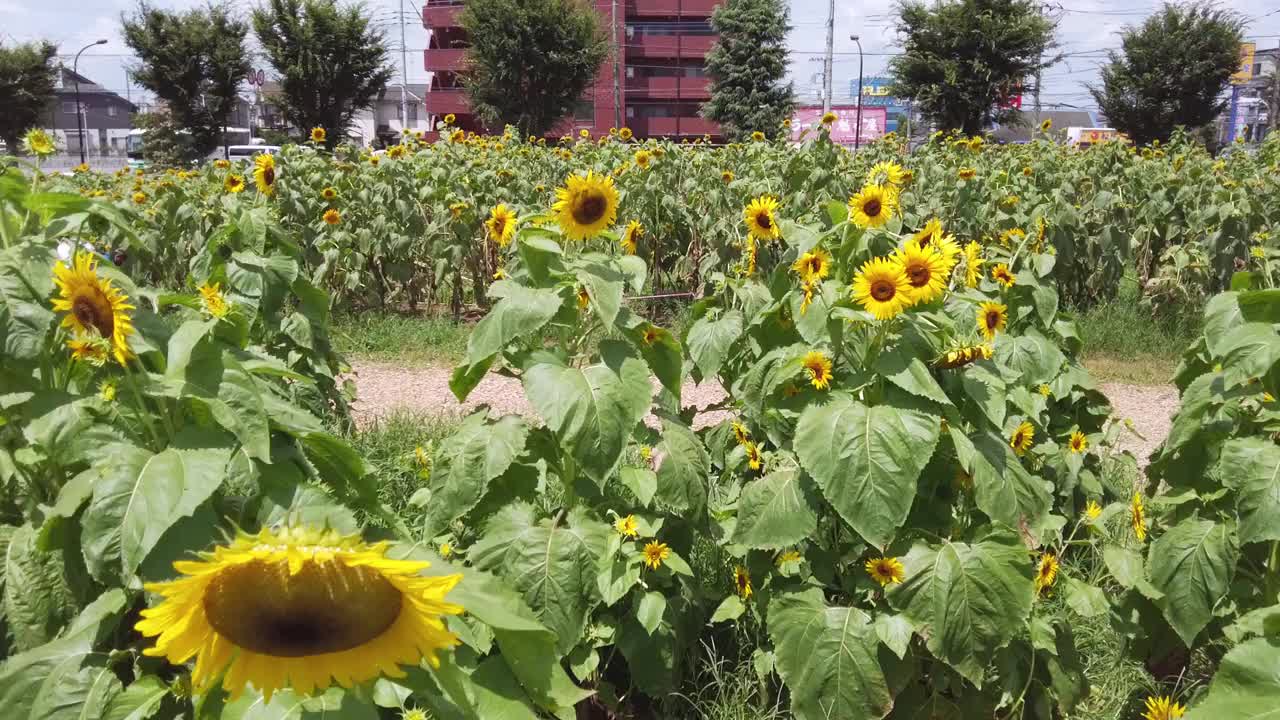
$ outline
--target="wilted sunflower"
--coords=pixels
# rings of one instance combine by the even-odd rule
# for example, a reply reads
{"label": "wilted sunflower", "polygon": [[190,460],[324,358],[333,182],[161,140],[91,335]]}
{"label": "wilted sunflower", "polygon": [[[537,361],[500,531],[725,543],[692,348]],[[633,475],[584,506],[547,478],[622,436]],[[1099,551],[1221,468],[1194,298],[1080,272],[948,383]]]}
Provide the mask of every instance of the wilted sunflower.
{"label": "wilted sunflower", "polygon": [[230,306],[220,289],[220,283],[205,284],[198,288],[204,311],[214,318],[222,319],[229,313]]}
{"label": "wilted sunflower", "polygon": [[805,281],[825,279],[829,274],[831,266],[831,255],[821,248],[816,248],[801,255],[792,265],[792,269]]}
{"label": "wilted sunflower", "polygon": [[849,212],[852,223],[861,228],[871,228],[883,226],[893,217],[897,202],[897,194],[892,188],[878,185],[867,185],[849,200]]}
{"label": "wilted sunflower", "polygon": [[802,365],[809,376],[811,385],[817,390],[825,390],[829,388],[832,377],[832,363],[829,357],[821,351],[815,350],[807,352],[802,361]]}
{"label": "wilted sunflower", "polygon": [[333,226],[339,224],[341,221],[341,215],[338,210],[331,208],[323,212],[322,219],[328,225]]}
{"label": "wilted sunflower", "polygon": [[972,241],[966,245],[964,250],[965,258],[965,269],[966,287],[973,288],[977,286],[981,277],[981,270],[982,266],[985,262],[981,255],[982,249],[981,245]]}
{"label": "wilted sunflower", "polygon": [[330,201],[334,200],[337,196],[337,190],[330,186],[324,188],[321,192],[322,198],[326,201]]}
{"label": "wilted sunflower", "polygon": [[642,169],[648,169],[654,156],[647,150],[642,149],[635,152],[633,158],[636,166]]}
{"label": "wilted sunflower", "polygon": [[1147,533],[1145,514],[1145,507],[1140,493],[1135,491],[1130,508],[1130,516],[1131,524],[1135,537],[1141,542],[1145,541]]}
{"label": "wilted sunflower", "polygon": [[731,430],[735,437],[736,442],[741,445],[745,445],[749,440],[751,434],[748,428],[740,422],[735,420],[731,422]]}
{"label": "wilted sunflower", "polygon": [[326,143],[327,135],[326,129],[322,127],[313,127],[310,132],[310,140],[314,143]]}
{"label": "wilted sunflower", "polygon": [[244,176],[239,174],[232,173],[226,176],[224,183],[224,189],[229,193],[235,194],[243,191],[246,185]]}
{"label": "wilted sunflower", "polygon": [[1011,272],[1007,264],[999,263],[992,270],[992,277],[1006,288],[1012,287],[1016,282],[1016,275]]}
{"label": "wilted sunflower", "polygon": [[638,536],[638,526],[634,515],[628,515],[618,517],[614,524],[614,528],[617,533],[623,537],[634,538]]}
{"label": "wilted sunflower", "polygon": [[517,221],[516,214],[509,209],[505,204],[499,204],[492,209],[489,218],[484,222],[489,238],[500,247],[506,247],[511,241],[515,233]]}
{"label": "wilted sunflower", "polygon": [[222,687],[236,699],[250,683],[269,699],[275,691],[290,687],[306,696],[337,683],[347,687],[382,676],[404,677],[400,665],[415,666],[424,659],[438,667],[437,651],[458,645],[458,638],[445,627],[441,617],[463,613],[464,607],[444,601],[445,595],[462,579],[461,575],[426,577],[419,574],[429,563],[388,558],[387,543],[367,544],[358,537],[301,527],[239,535],[230,545],[219,546],[196,561],[179,561],[173,565],[185,578],[145,585],[147,591],[164,597],[162,603],[144,610],[136,628],[143,636],[159,638],[143,653],[179,665],[196,658],[191,682],[197,693],[210,689],[225,669]]}
{"label": "wilted sunflower", "polygon": [[901,186],[905,179],[905,171],[899,164],[890,161],[876,163],[867,174],[867,183],[874,185],[884,185]]}
{"label": "wilted sunflower", "polygon": [[753,589],[750,576],[746,568],[741,565],[737,565],[734,570],[734,576],[735,592],[741,599],[746,600],[750,598],[753,593]]}
{"label": "wilted sunflower", "polygon": [[628,224],[620,241],[620,244],[624,252],[629,255],[635,255],[638,245],[638,239],[644,236],[645,230],[642,224],[636,220],[632,220]]}
{"label": "wilted sunflower", "polygon": [[944,257],[931,245],[921,246],[913,242],[909,243],[895,254],[895,262],[901,267],[910,287],[910,302],[915,303],[929,303],[941,296],[946,286],[946,281],[950,268]]}
{"label": "wilted sunflower", "polygon": [[1166,696],[1155,697],[1147,696],[1145,703],[1145,711],[1142,716],[1143,720],[1176,720],[1184,715],[1185,707]]}
{"label": "wilted sunflower", "polygon": [[651,325],[647,325],[641,335],[642,343],[646,346],[651,346],[655,343],[661,340],[665,331],[661,328]]}
{"label": "wilted sunflower", "polygon": [[110,356],[110,342],[95,335],[79,335],[67,341],[67,346],[74,361],[85,362],[101,368]]}
{"label": "wilted sunflower", "polygon": [[1006,305],[999,303],[985,301],[979,304],[977,312],[977,328],[988,341],[993,340],[996,334],[1006,327],[1008,315],[1008,310]]}
{"label": "wilted sunflower", "polygon": [[560,227],[567,238],[575,240],[588,240],[616,222],[619,197],[612,178],[606,175],[598,175],[593,170],[584,175],[573,174],[568,177],[564,187],[556,189],[557,201],[551,209],[557,214]]}
{"label": "wilted sunflower", "polygon": [[576,293],[576,301],[579,309],[584,310],[588,309],[590,305],[591,296],[585,287],[580,286]]}
{"label": "wilted sunflower", "polygon": [[661,566],[662,562],[670,556],[670,548],[664,543],[659,542],[655,539],[646,544],[643,550],[643,562],[652,570],[656,570]]}
{"label": "wilted sunflower", "polygon": [[854,299],[879,320],[887,320],[897,315],[910,305],[912,289],[901,265],[890,259],[876,258],[866,262],[855,277],[852,289]]}
{"label": "wilted sunflower", "polygon": [[1089,445],[1087,437],[1081,431],[1077,430],[1072,432],[1069,441],[1069,446],[1070,452],[1078,454],[1086,452]]}
{"label": "wilted sunflower", "polygon": [[68,313],[61,325],[76,334],[87,336],[97,335],[110,342],[112,354],[122,366],[131,355],[128,346],[128,337],[134,330],[128,311],[135,309],[126,295],[109,280],[98,276],[96,255],[86,252],[76,252],[71,268],[59,260],[54,269],[54,280],[59,292],[52,302],[53,311]]}
{"label": "wilted sunflower", "polygon": [[743,213],[744,221],[751,236],[761,240],[770,240],[780,237],[780,229],[777,222],[776,212],[779,206],[777,199],[771,196],[760,196],[751,201],[744,209]]}
{"label": "wilted sunflower", "polygon": [[1010,439],[1010,446],[1018,456],[1022,456],[1032,447],[1034,439],[1034,426],[1028,421],[1024,421],[1015,429]]}
{"label": "wilted sunflower", "polygon": [[466,139],[466,135],[464,131],[459,129],[453,131],[450,135],[450,142],[455,143],[463,143]]}
{"label": "wilted sunflower", "polygon": [[273,194],[276,180],[276,165],[274,156],[269,154],[258,154],[254,160],[255,167],[253,174],[255,184],[259,192],[269,196]]}
{"label": "wilted sunflower", "polygon": [[905,569],[901,562],[895,557],[882,557],[877,559],[868,560],[864,566],[869,575],[883,587],[891,583],[900,584],[905,577]]}
{"label": "wilted sunflower", "polygon": [[1055,554],[1051,552],[1046,552],[1042,556],[1037,566],[1037,571],[1035,581],[1035,589],[1038,594],[1042,594],[1054,585],[1059,569],[1059,561]]}
{"label": "wilted sunflower", "polygon": [[801,311],[802,315],[807,314],[807,309],[812,303],[818,289],[820,281],[815,278],[802,280],[801,289],[802,294]]}

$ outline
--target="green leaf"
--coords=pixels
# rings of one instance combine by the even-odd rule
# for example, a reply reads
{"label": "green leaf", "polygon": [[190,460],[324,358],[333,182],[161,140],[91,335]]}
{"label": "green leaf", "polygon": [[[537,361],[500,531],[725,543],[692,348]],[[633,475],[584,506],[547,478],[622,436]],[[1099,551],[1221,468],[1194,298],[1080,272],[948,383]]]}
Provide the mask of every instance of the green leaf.
{"label": "green leaf", "polygon": [[1185,715],[1184,720],[1275,720],[1280,717],[1280,640],[1256,638],[1234,648],[1225,655],[1202,703],[1194,707]]}
{"label": "green leaf", "polygon": [[869,615],[855,607],[827,607],[822,590],[814,588],[804,592],[776,594],[768,607],[768,628],[775,647],[776,667],[791,694],[791,710],[798,720],[826,720],[837,717],[849,720],[884,718],[893,707],[893,700],[877,656],[879,641]]}
{"label": "green leaf", "polygon": [[1019,372],[1018,385],[1031,386],[1051,382],[1058,373],[1065,360],[1063,353],[1051,342],[1036,331],[1032,330],[1023,335],[1015,337],[1002,336],[1002,341],[996,344],[996,360]]}
{"label": "green leaf", "polygon": [[639,598],[636,610],[636,617],[641,626],[651,635],[655,632],[662,619],[666,609],[666,599],[661,593],[650,591]]}
{"label": "green leaf", "polygon": [[981,541],[972,544],[948,542],[938,546],[917,543],[903,560],[905,575],[903,583],[889,590],[888,599],[919,631],[933,655],[946,662],[975,684],[981,684],[985,669],[995,652],[1023,630],[1032,605],[1034,593],[1034,573],[1028,553],[1017,534],[1010,530],[994,531]]}
{"label": "green leaf", "polygon": [[1265,376],[1280,359],[1280,339],[1273,325],[1265,323],[1246,323],[1227,332],[1222,341],[1222,347],[1225,367],[1238,373],[1241,379],[1255,378]]}
{"label": "green leaf", "polygon": [[794,544],[812,535],[817,530],[817,515],[809,496],[810,481],[798,468],[777,471],[749,483],[744,488],[738,504],[738,515],[732,541],[756,549],[777,549]]}
{"label": "green leaf", "polygon": [[1225,341],[1229,331],[1245,322],[1238,301],[1238,294],[1234,292],[1227,292],[1216,295],[1209,300],[1205,309],[1205,324],[1204,335],[1206,339],[1208,348],[1214,357],[1221,357],[1225,355],[1226,349]]}
{"label": "green leaf", "polygon": [[687,427],[671,420],[664,419],[662,441],[654,451],[658,497],[677,512],[688,513],[689,518],[699,513],[706,504],[708,480],[711,467],[710,457],[699,438]]}
{"label": "green leaf", "polygon": [[1027,527],[1034,530],[1042,523],[1051,503],[1051,484],[1032,475],[1028,472],[1005,439],[991,431],[977,432],[970,438],[958,429],[952,428],[950,432],[960,464],[973,476],[976,502],[979,508],[992,519],[1011,527]]}
{"label": "green leaf", "polygon": [[5,355],[19,360],[37,360],[45,351],[45,343],[56,316],[49,306],[48,299],[54,291],[53,276],[54,259],[50,247],[22,244],[0,251],[0,338],[3,342],[2,350]]}
{"label": "green leaf", "polygon": [[436,453],[432,476],[433,494],[428,514],[426,535],[431,536],[454,520],[466,514],[480,502],[492,481],[507,472],[513,462],[524,450],[529,430],[527,425],[520,417],[513,415],[506,416],[493,423],[486,423],[487,412],[481,411],[466,418],[453,434],[441,443]]}
{"label": "green leaf", "polygon": [[886,406],[869,407],[843,393],[833,393],[826,405],[809,405],[800,417],[795,433],[795,449],[803,465],[844,520],[868,542],[879,547],[886,546],[906,519],[916,494],[917,479],[932,455],[939,438],[940,426],[936,418],[919,412]]}
{"label": "green leaf", "polygon": [[538,354],[524,373],[523,386],[530,403],[589,477],[602,488],[620,461],[630,432],[644,416],[649,406],[652,393],[647,366],[633,355],[620,356],[615,352],[601,363],[582,369],[567,366],[559,359],[547,354]]}
{"label": "green leaf", "polygon": [[1110,605],[1104,592],[1099,588],[1072,577],[1066,577],[1062,583],[1066,602],[1071,609],[1082,617],[1095,617],[1106,614],[1110,609]]}
{"label": "green leaf", "polygon": [[1224,444],[1219,461],[1218,474],[1224,485],[1235,491],[1235,504],[1239,520],[1238,535],[1240,544],[1280,540],[1280,448],[1272,442],[1258,438],[1235,438]]}
{"label": "green leaf", "polygon": [[650,469],[627,466],[620,469],[620,479],[624,486],[629,489],[643,506],[649,507],[657,490],[657,474]]}
{"label": "green leaf", "polygon": [[142,676],[108,703],[103,720],[149,720],[159,708],[168,693],[168,688],[153,676]]}
{"label": "green leaf", "polygon": [[709,621],[710,624],[714,624],[727,621],[735,621],[745,613],[746,607],[740,598],[736,595],[730,595],[724,599],[713,613]]}
{"label": "green leaf", "polygon": [[690,327],[685,342],[690,357],[703,378],[712,378],[716,377],[734,345],[743,333],[743,316],[738,310],[728,310],[714,319],[709,315],[701,318]]}
{"label": "green leaf", "polygon": [[63,575],[63,562],[59,553],[41,550],[37,545],[38,532],[28,524],[13,529],[4,549],[3,568],[3,621],[17,651],[25,651],[50,642],[74,613],[72,595]]}
{"label": "green leaf", "polygon": [[1229,525],[1202,519],[1189,518],[1170,528],[1151,544],[1148,560],[1151,584],[1165,596],[1155,602],[1187,647],[1192,647],[1196,637],[1213,617],[1213,609],[1228,591],[1239,553],[1234,529]]}
{"label": "green leaf", "polygon": [[875,621],[876,634],[880,641],[900,658],[905,658],[913,632],[911,624],[907,619],[900,615],[881,613],[876,616]]}
{"label": "green leaf", "polygon": [[60,664],[53,668],[42,684],[41,690],[33,704],[30,717],[34,720],[102,720],[108,703],[120,693],[122,685],[112,669],[106,663],[107,657],[98,656],[86,658],[83,664]]}
{"label": "green leaf", "polygon": [[[494,356],[502,351],[510,343],[518,338],[534,336],[561,308],[564,298],[554,289],[528,288],[509,281],[500,281],[492,285],[488,294],[500,298],[490,311],[475,327],[468,339],[466,365],[455,371],[455,377],[460,371],[464,377],[474,376],[477,368],[483,367],[487,370]],[[460,383],[454,390],[460,402],[464,401],[475,384]]]}
{"label": "green leaf", "polygon": [[615,270],[599,264],[588,264],[586,267],[579,269],[576,276],[580,286],[585,289],[590,299],[592,308],[603,325],[608,328],[613,325],[621,306],[624,291],[623,276]]}
{"label": "green leaf", "polygon": [[475,710],[478,717],[487,720],[538,720],[539,716],[516,677],[501,657],[491,656],[482,661],[470,678],[475,697]]}
{"label": "green leaf", "polygon": [[615,557],[600,571],[597,579],[599,591],[604,605],[611,606],[621,600],[639,580],[641,575],[641,566],[636,562],[632,562],[620,557]]}
{"label": "green leaf", "polygon": [[926,365],[918,358],[908,353],[892,352],[880,353],[875,362],[874,368],[877,373],[884,376],[894,384],[910,393],[930,400],[945,406],[952,406],[952,402],[932,375]]}
{"label": "green leaf", "polygon": [[966,395],[995,428],[1003,428],[1007,411],[1006,392],[1006,384],[999,374],[993,368],[985,367],[981,364],[975,364],[965,369],[961,376],[961,383]]}
{"label": "green leaf", "polygon": [[378,501],[378,493],[372,468],[349,443],[333,435],[323,432],[312,432],[300,438],[302,447],[307,459],[315,469],[318,480],[333,489],[344,502],[361,505],[367,508],[375,506]]}

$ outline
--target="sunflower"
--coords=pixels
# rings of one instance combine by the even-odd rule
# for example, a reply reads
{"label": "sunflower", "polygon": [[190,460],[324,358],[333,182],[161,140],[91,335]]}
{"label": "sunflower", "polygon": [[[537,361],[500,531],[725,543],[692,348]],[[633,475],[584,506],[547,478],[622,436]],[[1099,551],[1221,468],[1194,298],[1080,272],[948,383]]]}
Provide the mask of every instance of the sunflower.
{"label": "sunflower", "polygon": [[792,119],[788,118],[784,118],[781,124],[784,129],[789,129],[792,127],[793,123]]}
{"label": "sunflower", "polygon": [[614,523],[614,528],[617,533],[623,537],[634,538],[638,537],[638,526],[634,515],[630,515],[620,516]]}
{"label": "sunflower", "polygon": [[23,138],[22,146],[26,153],[40,157],[45,157],[56,153],[56,146],[52,137],[42,129],[34,128],[26,132]]}
{"label": "sunflower", "polygon": [[310,131],[310,140],[314,143],[326,143],[327,133],[324,127],[313,127]]}
{"label": "sunflower", "polygon": [[735,592],[741,599],[746,600],[750,598],[753,593],[753,589],[750,576],[746,568],[741,565],[737,565],[734,570],[734,576]]}
{"label": "sunflower", "polygon": [[580,286],[576,293],[576,298],[577,304],[580,310],[586,310],[590,305],[590,300],[591,298],[589,293],[585,287]]}
{"label": "sunflower", "polygon": [[735,437],[736,442],[741,445],[748,443],[751,434],[748,428],[740,422],[735,420],[731,422],[731,430]]}
{"label": "sunflower", "polygon": [[1131,525],[1135,536],[1140,542],[1144,542],[1146,538],[1147,532],[1145,516],[1145,507],[1140,493],[1135,491],[1130,508],[1130,515]]}
{"label": "sunflower", "polygon": [[743,445],[748,461],[749,468],[754,471],[761,470],[763,463],[761,453],[757,445],[753,442],[747,441]]}
{"label": "sunflower", "polygon": [[1013,449],[1016,455],[1021,456],[1025,454],[1027,450],[1032,447],[1034,438],[1034,426],[1028,421],[1024,421],[1015,429],[1010,439],[1010,445]]}
{"label": "sunflower", "polygon": [[891,188],[878,185],[867,185],[849,200],[849,213],[854,224],[861,228],[881,227],[893,217],[897,202],[896,192]]}
{"label": "sunflower", "polygon": [[1084,521],[1091,524],[1097,520],[1102,513],[1102,507],[1094,500],[1089,500],[1083,512]]}
{"label": "sunflower", "polygon": [[1055,554],[1051,552],[1046,552],[1042,556],[1037,566],[1037,571],[1035,581],[1035,587],[1037,594],[1042,594],[1054,585],[1059,569],[1059,561]]}
{"label": "sunflower", "polygon": [[226,176],[224,183],[224,189],[229,193],[235,194],[243,191],[246,184],[244,176],[239,174],[232,173]]}
{"label": "sunflower", "polygon": [[654,156],[647,150],[642,149],[636,151],[633,156],[635,164],[642,169],[648,169]]}
{"label": "sunflower", "polygon": [[254,159],[254,167],[253,175],[255,184],[259,192],[269,196],[273,194],[276,180],[276,165],[274,156],[267,154],[259,154]]}
{"label": "sunflower", "polygon": [[1143,720],[1176,720],[1184,715],[1185,707],[1166,696],[1155,697],[1147,696],[1145,703],[1145,711],[1142,716]]}
{"label": "sunflower", "polygon": [[1070,452],[1078,454],[1086,452],[1089,444],[1088,440],[1084,434],[1078,430],[1072,432],[1069,441],[1069,446]]}
{"label": "sunflower", "polygon": [[563,232],[569,239],[586,240],[596,236],[602,231],[616,222],[619,196],[611,177],[590,171],[585,175],[569,175],[564,187],[556,189],[557,201],[551,210],[558,215],[558,221]]}
{"label": "sunflower", "polygon": [[1029,177],[1034,174],[1034,169],[1030,166],[1024,166],[1022,173],[1024,176]]}
{"label": "sunflower", "polygon": [[201,561],[178,561],[173,566],[184,576],[172,581],[146,584],[146,590],[164,597],[161,603],[143,611],[136,628],[143,636],[159,638],[144,654],[180,664],[196,658],[191,680],[196,692],[208,691],[225,669],[222,688],[238,699],[247,683],[256,686],[268,701],[275,692],[289,686],[305,696],[337,684],[349,687],[382,676],[403,677],[400,665],[417,666],[424,658],[438,667],[437,651],[458,645],[458,637],[446,629],[441,616],[461,614],[465,608],[445,601],[444,596],[462,579],[461,575],[426,577],[419,575],[430,563],[387,558],[388,543],[366,544],[357,537],[299,527],[238,536],[232,543],[201,555]]}
{"label": "sunflower", "polygon": [[500,247],[506,247],[514,237],[517,221],[516,215],[504,204],[499,204],[492,209],[489,217],[484,223],[489,237]]}
{"label": "sunflower", "polygon": [[941,296],[946,286],[946,278],[949,273],[949,267],[943,256],[930,245],[922,248],[917,243],[909,243],[895,254],[895,262],[901,267],[910,287],[909,295],[911,303],[928,303]]}
{"label": "sunflower", "polygon": [[1026,233],[1023,229],[1015,227],[1005,230],[1000,237],[1000,243],[1005,247],[1010,247],[1015,242],[1019,242],[1026,237]]}
{"label": "sunflower", "polygon": [[829,111],[824,113],[820,120],[821,124],[825,126],[830,126],[838,120],[838,116],[834,113]]}
{"label": "sunflower", "polygon": [[891,161],[876,163],[869,171],[867,177],[867,183],[873,185],[882,185],[901,186],[905,178],[905,170],[898,164]]}
{"label": "sunflower", "polygon": [[628,141],[632,139],[633,135],[633,131],[627,127],[622,127],[618,132],[618,137],[624,141]]}
{"label": "sunflower", "polygon": [[446,541],[439,543],[438,552],[441,558],[447,559],[456,553],[452,543]]}
{"label": "sunflower", "polygon": [[461,143],[465,141],[466,135],[464,131],[459,129],[453,131],[450,135],[450,142],[455,143]]}
{"label": "sunflower", "polygon": [[901,562],[895,557],[882,557],[877,559],[869,560],[864,565],[866,572],[883,587],[891,583],[900,584],[905,577],[905,569]]}
{"label": "sunflower", "polygon": [[328,225],[333,226],[339,224],[341,221],[341,215],[338,210],[331,208],[323,212],[322,219]]}
{"label": "sunflower", "polygon": [[972,169],[973,168],[962,167],[957,174],[960,179],[965,180],[969,180],[976,177],[976,170]]}
{"label": "sunflower", "polygon": [[220,283],[211,284],[206,283],[197,289],[201,298],[201,302],[205,312],[212,317],[220,319],[225,318],[230,310],[230,306],[220,289]]}
{"label": "sunflower", "polygon": [[1041,383],[1037,388],[1037,392],[1042,396],[1049,399],[1052,395],[1052,390],[1049,385]]}
{"label": "sunflower", "polygon": [[781,567],[788,563],[801,562],[802,556],[798,550],[789,550],[781,553],[776,557],[775,562],[777,566]]}
{"label": "sunflower", "polygon": [[825,279],[830,272],[832,258],[829,253],[819,247],[803,254],[793,263],[792,268],[804,281]]}
{"label": "sunflower", "polygon": [[67,346],[73,360],[87,363],[99,367],[105,364],[110,355],[110,343],[104,339],[95,335],[79,335],[67,341]]}
{"label": "sunflower", "polygon": [[223,170],[229,169],[230,165],[229,161],[225,159],[216,159],[214,162],[214,166],[216,169]]}
{"label": "sunflower", "polygon": [[644,236],[645,230],[642,224],[638,221],[632,220],[628,224],[620,241],[620,244],[624,252],[628,255],[633,255],[637,252],[638,239]]}
{"label": "sunflower", "polygon": [[941,254],[947,265],[947,273],[955,265],[962,251],[954,236],[946,233],[940,220],[935,217],[927,221],[925,225],[911,237],[911,241],[922,247],[931,245]]}
{"label": "sunflower", "polygon": [[751,134],[751,139],[756,142],[760,142],[765,140],[765,136],[763,132],[759,131],[753,131]]}
{"label": "sunflower", "polygon": [[1046,119],[1039,125],[1041,133],[1048,133],[1052,128],[1052,119]]}
{"label": "sunflower", "polygon": [[146,203],[148,198],[145,193],[140,191],[132,193],[132,200],[134,204],[138,205],[142,205]]}
{"label": "sunflower", "polygon": [[646,346],[651,346],[655,343],[660,341],[665,331],[661,328],[651,325],[647,325],[641,335],[642,343]]}
{"label": "sunflower", "polygon": [[976,242],[971,241],[966,245],[964,250],[965,260],[965,274],[966,286],[970,288],[976,287],[981,277],[981,270],[982,266],[985,262],[981,255],[982,249],[981,245]]}
{"label": "sunflower", "polygon": [[100,278],[97,273],[97,258],[91,252],[76,252],[71,268],[59,260],[54,269],[54,281],[60,293],[51,301],[54,312],[68,312],[61,325],[79,335],[96,335],[110,342],[112,354],[122,366],[131,356],[127,340],[134,330],[128,311],[136,308],[128,302],[128,297],[108,279]]}
{"label": "sunflower", "polygon": [[803,281],[801,287],[802,296],[801,311],[802,315],[807,314],[807,309],[812,303],[819,286],[820,281],[815,278],[810,278]]}
{"label": "sunflower", "polygon": [[778,207],[778,200],[771,196],[760,196],[751,201],[744,209],[743,214],[744,221],[752,238],[763,240],[775,239],[780,237],[780,228],[778,227],[776,214]]}
{"label": "sunflower", "polygon": [[338,193],[336,189],[330,186],[324,188],[321,192],[321,197],[326,201],[332,201],[336,198]]}
{"label": "sunflower", "polygon": [[1006,288],[1012,287],[1016,282],[1016,275],[1011,272],[1007,265],[1003,263],[998,263],[992,270],[992,277]]}
{"label": "sunflower", "polygon": [[877,258],[865,263],[855,278],[852,289],[854,299],[879,320],[891,319],[911,304],[912,288],[901,265],[891,259]]}
{"label": "sunflower", "polygon": [[802,360],[802,365],[809,375],[810,382],[815,389],[822,390],[828,389],[832,378],[832,362],[823,351],[814,350],[807,353]]}
{"label": "sunflower", "polygon": [[456,116],[452,113],[448,113],[443,117],[443,122],[446,126],[451,125],[456,121]]}
{"label": "sunflower", "polygon": [[104,402],[110,403],[115,401],[117,394],[117,386],[115,382],[110,380],[105,380],[99,386],[97,397]]}
{"label": "sunflower", "polygon": [[670,556],[670,551],[669,546],[654,539],[645,545],[643,552],[643,562],[652,570],[656,570],[661,566],[662,562]]}

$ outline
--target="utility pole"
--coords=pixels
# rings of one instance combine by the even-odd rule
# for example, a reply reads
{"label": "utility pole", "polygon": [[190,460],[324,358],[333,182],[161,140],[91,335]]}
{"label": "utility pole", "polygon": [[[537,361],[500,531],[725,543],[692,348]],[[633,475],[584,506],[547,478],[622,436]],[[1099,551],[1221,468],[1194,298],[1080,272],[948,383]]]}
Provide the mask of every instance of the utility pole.
{"label": "utility pole", "polygon": [[[1042,70],[1038,62],[1035,77],[1035,84],[1033,92],[1034,104],[1034,121],[1037,128],[1041,125],[1041,86]],[[1043,53],[1039,56],[1042,60]]]}
{"label": "utility pole", "polygon": [[623,125],[622,119],[621,96],[620,60],[623,50],[619,39],[618,5],[617,0],[611,0],[611,27],[613,38],[614,53],[613,74],[614,108],[614,127],[620,129]]}
{"label": "utility pole", "polygon": [[824,62],[824,88],[823,109],[825,114],[831,112],[833,89],[833,63],[834,39],[835,0],[829,0],[829,12],[827,24],[826,47]]}
{"label": "utility pole", "polygon": [[81,164],[86,163],[86,154],[84,141],[85,121],[83,109],[80,96],[78,68],[78,61],[81,54],[86,50],[97,45],[107,44],[107,39],[99,39],[79,50],[76,54],[73,63],[73,78],[75,89],[75,98],[77,121],[77,133]]}
{"label": "utility pole", "polygon": [[851,34],[850,39],[857,44],[859,55],[859,70],[857,88],[857,99],[855,123],[855,151],[860,150],[862,108],[863,88],[863,84],[864,80],[863,75],[863,51],[860,42],[860,36]]}
{"label": "utility pole", "polygon": [[399,8],[402,60],[401,109],[402,131],[408,128],[407,97],[407,49],[405,27],[405,23],[406,17],[404,7],[404,0],[400,0]]}

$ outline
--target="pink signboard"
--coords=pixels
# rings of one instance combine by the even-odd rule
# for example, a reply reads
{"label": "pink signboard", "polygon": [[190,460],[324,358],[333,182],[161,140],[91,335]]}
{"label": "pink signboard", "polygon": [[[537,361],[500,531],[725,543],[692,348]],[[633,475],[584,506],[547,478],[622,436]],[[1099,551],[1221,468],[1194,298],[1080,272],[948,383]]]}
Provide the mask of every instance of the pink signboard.
{"label": "pink signboard", "polygon": [[[887,108],[864,105],[861,112],[861,132],[859,137],[855,131],[856,106],[834,106],[831,111],[837,115],[837,121],[832,125],[831,134],[833,142],[844,145],[853,145],[856,139],[865,145],[884,136],[887,119]],[[802,107],[796,109],[793,119],[791,136],[792,140],[798,141],[803,131],[812,127],[822,119],[823,111],[821,107]]]}

